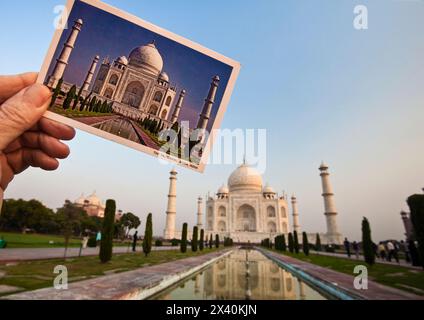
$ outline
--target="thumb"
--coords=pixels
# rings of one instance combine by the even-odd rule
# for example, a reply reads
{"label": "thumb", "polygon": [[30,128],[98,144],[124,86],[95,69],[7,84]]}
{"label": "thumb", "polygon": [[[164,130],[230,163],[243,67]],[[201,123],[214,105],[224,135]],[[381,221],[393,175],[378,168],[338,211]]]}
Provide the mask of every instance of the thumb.
{"label": "thumb", "polygon": [[39,84],[34,84],[22,90],[3,103],[0,107],[0,152],[6,148],[13,141],[36,124],[43,115],[49,106],[51,95],[52,95],[50,91],[46,86]]}

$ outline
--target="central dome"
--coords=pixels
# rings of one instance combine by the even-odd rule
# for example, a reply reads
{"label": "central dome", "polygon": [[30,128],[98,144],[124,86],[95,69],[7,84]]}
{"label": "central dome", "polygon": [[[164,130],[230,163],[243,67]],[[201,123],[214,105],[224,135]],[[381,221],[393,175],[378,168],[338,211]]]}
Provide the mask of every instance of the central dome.
{"label": "central dome", "polygon": [[163,61],[162,57],[156,47],[154,42],[150,43],[150,44],[133,49],[129,56],[129,65],[139,68],[141,68],[150,73],[158,77],[163,68]]}
{"label": "central dome", "polygon": [[247,191],[262,192],[262,178],[259,172],[255,169],[246,164],[243,164],[236,169],[230,176],[228,180],[228,184],[230,192],[235,191]]}

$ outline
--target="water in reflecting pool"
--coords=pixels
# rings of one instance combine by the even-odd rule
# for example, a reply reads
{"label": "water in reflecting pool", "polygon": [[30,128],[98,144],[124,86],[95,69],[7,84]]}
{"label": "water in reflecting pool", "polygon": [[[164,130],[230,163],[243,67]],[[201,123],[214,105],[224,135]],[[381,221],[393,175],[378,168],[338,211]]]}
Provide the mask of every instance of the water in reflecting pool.
{"label": "water in reflecting pool", "polygon": [[189,279],[175,285],[156,295],[153,299],[166,300],[238,300],[242,299],[261,300],[325,300],[326,298],[318,292],[286,271],[257,251],[253,250],[236,250],[228,256],[221,259],[195,275]]}
{"label": "water in reflecting pool", "polygon": [[109,133],[111,133],[121,137],[138,143],[142,143],[133,126],[130,121],[124,118],[119,118],[117,119],[109,120],[94,126],[95,128],[100,129]]}

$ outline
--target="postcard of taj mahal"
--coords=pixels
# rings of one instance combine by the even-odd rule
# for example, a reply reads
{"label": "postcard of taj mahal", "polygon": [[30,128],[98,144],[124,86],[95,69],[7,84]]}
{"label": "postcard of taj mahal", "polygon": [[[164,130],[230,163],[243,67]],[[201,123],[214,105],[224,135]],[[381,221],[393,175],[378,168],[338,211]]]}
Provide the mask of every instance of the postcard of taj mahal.
{"label": "postcard of taj mahal", "polygon": [[203,173],[211,145],[213,134],[220,126],[240,69],[240,64],[233,60],[99,1],[91,0],[69,0],[63,18],[65,27],[57,29],[37,81],[52,89],[52,101],[46,117],[166,160]]}

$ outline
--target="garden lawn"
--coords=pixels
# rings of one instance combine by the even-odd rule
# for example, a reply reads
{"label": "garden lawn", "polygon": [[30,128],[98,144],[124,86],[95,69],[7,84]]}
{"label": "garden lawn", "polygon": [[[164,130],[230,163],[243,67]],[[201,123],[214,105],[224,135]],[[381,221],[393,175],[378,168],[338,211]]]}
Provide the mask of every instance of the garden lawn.
{"label": "garden lawn", "polygon": [[[411,269],[406,267],[377,263],[372,266],[368,266],[368,274],[370,279],[381,284],[393,287],[419,295],[424,295],[424,271],[422,270]],[[284,255],[314,264],[340,272],[354,276],[354,267],[360,264],[366,265],[366,263],[364,262],[342,258],[326,256],[312,254],[305,256],[301,251],[299,254],[291,253],[287,251]],[[282,254],[282,252],[273,250],[278,253]]]}
{"label": "garden lawn", "polygon": [[176,250],[164,251],[152,251],[147,258],[142,252],[114,255],[110,262],[102,264],[97,256],[93,256],[67,259],[56,259],[32,261],[28,261],[15,264],[0,264],[0,274],[4,273],[3,277],[0,277],[0,285],[6,285],[19,287],[26,291],[52,286],[54,279],[57,275],[53,273],[55,266],[60,265],[65,265],[68,270],[69,283],[88,279],[113,273],[119,273],[143,267],[209,253],[220,249],[212,249],[206,248],[202,251],[198,251],[194,253],[189,250],[185,253]]}
{"label": "garden lawn", "polygon": [[[45,248],[64,247],[64,237],[59,235],[28,234],[17,233],[1,232],[0,230],[0,237],[7,241],[7,248]],[[69,247],[79,247],[82,241],[78,239],[70,239]],[[53,241],[53,244],[48,242]]]}
{"label": "garden lawn", "polygon": [[110,115],[113,115],[113,113],[102,113],[98,112],[82,111],[69,109],[65,110],[62,107],[56,106],[49,109],[49,110],[59,114],[62,115],[73,118],[84,117],[102,117]]}

